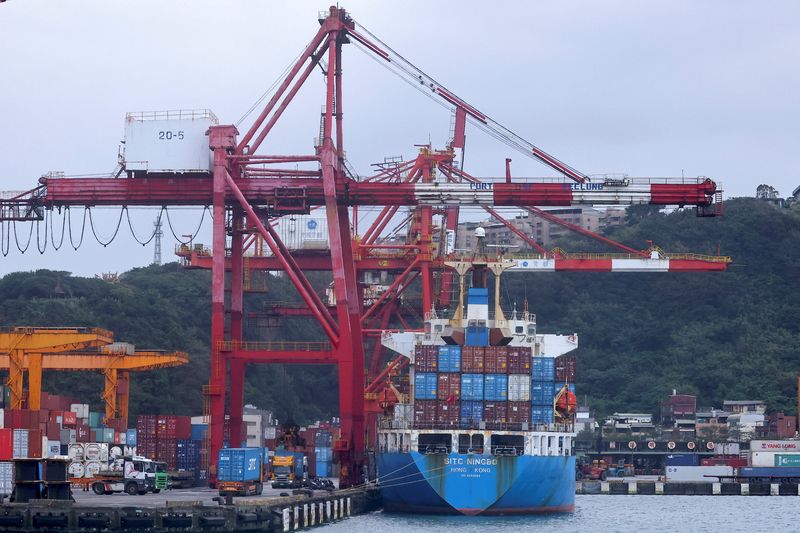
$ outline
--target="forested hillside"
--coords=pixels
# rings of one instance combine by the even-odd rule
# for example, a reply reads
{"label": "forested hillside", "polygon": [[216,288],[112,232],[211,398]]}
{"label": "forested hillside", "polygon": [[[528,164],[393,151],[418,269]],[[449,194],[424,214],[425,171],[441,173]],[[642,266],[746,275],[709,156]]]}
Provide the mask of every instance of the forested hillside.
{"label": "forested hillside", "polygon": [[[646,207],[631,210],[629,224],[609,232],[610,236],[635,248],[646,249],[650,239],[665,250],[715,254],[718,250],[734,259],[727,273],[561,273],[517,274],[507,276],[504,293],[518,300],[527,296],[531,310],[536,313],[540,332],[576,332],[580,334],[578,396],[602,413],[617,411],[656,412],[659,401],[673,390],[697,395],[699,406],[721,406],[723,399],[764,399],[771,408],[796,412],[796,382],[800,367],[800,210],[776,209],[765,202],[749,198],[727,201],[723,218],[697,219],[691,210],[664,215]],[[584,240],[561,243],[565,249],[575,251],[598,249]]]}
{"label": "forested hillside", "polygon": [[[650,239],[667,251],[729,254],[735,260],[727,272],[680,274],[569,273],[505,274],[503,291],[506,309],[515,302],[521,310],[524,300],[537,315],[540,332],[576,332],[580,335],[578,397],[603,414],[617,410],[655,412],[659,401],[673,389],[698,395],[698,404],[720,406],[723,399],[765,399],[771,407],[796,412],[796,377],[800,370],[800,263],[800,211],[779,210],[766,203],[747,198],[728,201],[724,218],[698,220],[690,210],[665,215],[648,208],[632,209],[627,226],[614,228],[608,235],[638,249],[646,248]],[[197,415],[202,409],[201,389],[208,376],[210,315],[210,277],[208,272],[183,270],[174,263],[128,271],[115,283],[71,276],[68,272],[43,271],[11,273],[0,280],[0,325],[91,326],[114,330],[118,340],[136,343],[137,347],[187,351],[192,359],[188,367],[138,374],[133,377],[131,412],[172,412]],[[246,401],[274,410],[281,420],[292,419],[300,423],[336,414],[338,403],[334,367],[250,365],[247,372]],[[102,378],[88,373],[61,374],[45,373],[46,391],[74,395],[99,405]],[[320,329],[299,318],[276,328],[254,330],[250,338],[321,339]],[[268,277],[268,293],[247,296],[247,309],[258,310],[268,301],[297,300],[295,292],[284,278]],[[569,251],[599,250],[594,243],[576,240],[558,243]],[[315,284],[321,288],[327,279],[314,277]]]}

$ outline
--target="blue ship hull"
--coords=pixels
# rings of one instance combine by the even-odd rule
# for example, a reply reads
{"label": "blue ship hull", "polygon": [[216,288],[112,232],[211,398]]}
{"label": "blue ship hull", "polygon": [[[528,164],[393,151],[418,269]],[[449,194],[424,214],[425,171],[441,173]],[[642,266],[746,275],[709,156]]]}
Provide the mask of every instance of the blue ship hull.
{"label": "blue ship hull", "polygon": [[510,457],[450,454],[424,454],[410,453],[378,453],[378,465],[384,507],[386,511],[440,514],[493,515],[525,514],[574,511],[575,493],[575,458],[562,456],[526,456]]}

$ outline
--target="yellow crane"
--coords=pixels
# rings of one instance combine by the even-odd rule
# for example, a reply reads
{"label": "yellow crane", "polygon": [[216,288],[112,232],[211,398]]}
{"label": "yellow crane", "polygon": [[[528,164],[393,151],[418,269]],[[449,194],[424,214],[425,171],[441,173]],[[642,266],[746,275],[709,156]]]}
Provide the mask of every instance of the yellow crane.
{"label": "yellow crane", "polygon": [[41,408],[41,378],[43,370],[78,371],[100,370],[104,376],[104,389],[102,397],[105,405],[105,419],[122,418],[127,428],[130,387],[130,372],[142,371],[179,366],[188,363],[188,355],[182,352],[136,351],[134,345],[127,343],[115,343],[112,332],[94,328],[51,328],[15,327],[0,330],[0,369],[9,369],[9,376],[7,382],[11,395],[11,409],[21,409],[24,383],[24,372],[28,372],[28,407],[34,411]]}

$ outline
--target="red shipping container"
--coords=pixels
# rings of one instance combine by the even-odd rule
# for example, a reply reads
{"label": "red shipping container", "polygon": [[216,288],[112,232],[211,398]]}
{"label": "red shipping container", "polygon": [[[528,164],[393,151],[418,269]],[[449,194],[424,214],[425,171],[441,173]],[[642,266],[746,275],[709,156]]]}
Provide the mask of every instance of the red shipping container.
{"label": "red shipping container", "polygon": [[185,416],[175,416],[176,421],[175,438],[178,439],[191,439],[191,417]]}
{"label": "red shipping container", "polygon": [[494,402],[484,402],[484,421],[491,423],[503,423],[507,422],[507,402],[503,401],[498,401]]}
{"label": "red shipping container", "polygon": [[577,363],[575,356],[565,355],[555,358],[555,381],[558,383],[574,383],[575,381]]}
{"label": "red shipping container", "polygon": [[509,423],[519,424],[526,423],[530,424],[531,420],[531,403],[522,401],[520,402],[508,402],[507,409],[507,419]]}
{"label": "red shipping container", "polygon": [[485,348],[476,346],[464,346],[462,349],[462,353],[461,368],[463,373],[484,373],[484,356]]}
{"label": "red shipping container", "polygon": [[59,424],[56,422],[51,422],[46,425],[46,435],[48,439],[56,441],[60,440],[60,433],[61,429]]}
{"label": "red shipping container", "polygon": [[57,411],[51,410],[49,416],[49,422],[54,422],[58,423],[58,418],[61,417],[63,418],[63,414],[61,411]]}
{"label": "red shipping container", "polygon": [[0,461],[10,461],[13,457],[13,429],[9,428],[0,428]]}
{"label": "red shipping container", "polygon": [[91,442],[91,430],[89,426],[85,424],[76,424],[76,441],[84,443]]}
{"label": "red shipping container", "polygon": [[29,441],[28,458],[42,458],[42,431],[37,429],[38,430],[29,430]]}
{"label": "red shipping container", "polygon": [[460,402],[455,402],[441,401],[441,400],[437,402],[437,416],[439,425],[457,425],[459,421],[460,411]]}
{"label": "red shipping container", "polygon": [[460,401],[460,397],[461,373],[438,373],[437,399],[448,401],[451,403]]}
{"label": "red shipping container", "polygon": [[510,374],[531,374],[531,347],[508,346],[508,366]]}
{"label": "red shipping container", "polygon": [[508,373],[508,348],[504,346],[490,346],[485,348],[484,361],[484,369],[485,373]]}
{"label": "red shipping container", "polygon": [[415,426],[423,428],[427,427],[429,428],[434,426],[437,421],[437,404],[436,400],[418,400],[414,402],[414,422]]}
{"label": "red shipping container", "polygon": [[168,470],[176,471],[177,457],[177,452],[176,441],[172,438],[167,440],[160,440],[156,441],[156,453],[155,455],[157,460],[166,463]]}
{"label": "red shipping container", "polygon": [[415,370],[418,372],[436,372],[438,369],[438,347],[426,345],[421,346],[417,345],[415,352]]}
{"label": "red shipping container", "polygon": [[77,417],[76,413],[68,411],[64,411],[62,415],[62,426],[67,427],[75,427],[77,423]]}

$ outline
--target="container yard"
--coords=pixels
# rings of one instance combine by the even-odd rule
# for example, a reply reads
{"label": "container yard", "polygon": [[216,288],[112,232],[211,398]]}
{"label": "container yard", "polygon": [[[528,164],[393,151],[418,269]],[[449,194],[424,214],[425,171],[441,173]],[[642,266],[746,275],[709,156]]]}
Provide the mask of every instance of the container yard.
{"label": "container yard", "polygon": [[[309,42],[238,123],[207,109],[128,112],[112,175],[45,173],[26,190],[0,195],[0,249],[5,257],[13,240],[22,254],[18,226],[31,228],[28,246],[59,216],[77,253],[71,209],[82,209],[81,243],[88,232],[105,248],[116,239],[124,220],[139,245],[154,242],[154,264],[161,266],[161,239],[169,227],[178,261],[165,277],[207,270],[206,336],[172,316],[169,340],[191,352],[143,349],[94,324],[70,324],[81,317],[97,319],[120,302],[132,273],[97,276],[109,285],[96,314],[30,314],[48,325],[61,318],[65,326],[18,324],[0,329],[0,531],[291,531],[319,526],[376,510],[417,515],[495,516],[575,513],[577,495],[800,496],[800,442],[796,417],[760,400],[726,400],[720,409],[699,404],[696,395],[673,390],[652,412],[595,413],[613,403],[597,395],[598,383],[635,386],[649,400],[653,393],[640,375],[614,375],[589,357],[617,359],[593,339],[583,351],[570,321],[587,326],[595,314],[581,310],[560,317],[543,298],[560,298],[536,276],[600,273],[617,276],[724,275],[734,259],[717,253],[669,252],[637,233],[635,246],[612,239],[627,233],[600,230],[649,217],[666,225],[670,214],[692,214],[677,227],[717,239],[723,212],[721,184],[707,176],[654,177],[588,173],[573,167],[466,101],[388,45],[337,4],[309,19]],[[368,166],[346,157],[344,105],[360,104],[347,94],[348,50],[356,48],[448,111],[440,120],[448,138],[412,146],[410,156],[388,156]],[[312,75],[324,83],[308,137],[314,144],[273,152],[274,128]],[[317,404],[322,387],[294,395],[308,384],[283,369],[273,390],[253,387],[254,365],[310,365],[331,367],[338,405],[282,405],[289,392],[297,404]],[[517,172],[510,157],[491,162],[504,175],[492,177],[481,164],[465,169],[467,132],[479,131],[553,175],[532,178]],[[91,372],[103,377],[96,394],[49,394],[42,380],[69,372]],[[198,242],[200,233],[178,235],[169,216],[208,213],[211,243]],[[156,296],[177,299],[179,292],[171,281],[145,287],[140,314],[157,313]],[[158,209],[151,240],[139,240],[129,212],[135,209]],[[194,390],[191,406],[184,392],[171,404],[164,369],[178,369]],[[120,221],[107,243],[98,236],[91,210],[118,211]],[[159,401],[132,404],[132,391],[151,380],[161,386]],[[590,252],[567,251],[559,231],[591,240]],[[120,331],[148,340],[152,322],[129,320]],[[79,300],[57,283],[36,300]],[[676,354],[649,352],[644,339],[640,351],[659,365]],[[544,248],[543,223],[556,227],[553,248]],[[635,323],[605,333],[623,344],[621,331],[638,331]],[[585,209],[607,225],[580,225]],[[687,314],[710,307],[686,297]],[[563,296],[580,304],[588,285]],[[195,369],[203,368],[202,383],[187,380]],[[279,403],[288,416],[273,416]],[[644,327],[642,338],[658,336]]]}

